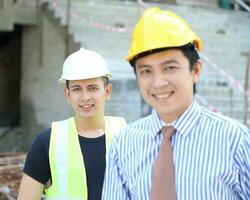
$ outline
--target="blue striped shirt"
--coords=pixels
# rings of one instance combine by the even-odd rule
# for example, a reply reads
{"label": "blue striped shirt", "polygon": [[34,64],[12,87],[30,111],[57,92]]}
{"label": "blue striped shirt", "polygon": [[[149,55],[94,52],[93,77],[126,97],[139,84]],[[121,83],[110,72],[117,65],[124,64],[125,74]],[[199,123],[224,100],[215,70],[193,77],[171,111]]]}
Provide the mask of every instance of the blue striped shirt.
{"label": "blue striped shirt", "polygon": [[[236,121],[230,118],[216,114],[198,105],[194,100],[192,104],[173,124],[176,130],[177,130],[172,139],[175,173],[177,200],[250,200],[250,133],[248,128]],[[129,125],[120,131],[114,139],[109,151],[109,158],[106,168],[106,172],[103,190],[102,200],[148,200],[151,186],[151,178],[154,161],[157,155],[162,137],[161,130],[164,124],[153,109],[152,114]]]}

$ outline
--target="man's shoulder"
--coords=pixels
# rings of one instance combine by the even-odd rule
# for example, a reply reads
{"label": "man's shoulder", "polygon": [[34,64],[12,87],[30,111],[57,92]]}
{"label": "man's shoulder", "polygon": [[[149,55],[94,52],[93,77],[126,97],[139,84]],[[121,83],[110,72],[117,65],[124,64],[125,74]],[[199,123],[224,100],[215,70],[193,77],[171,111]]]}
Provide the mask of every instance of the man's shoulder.
{"label": "man's shoulder", "polygon": [[124,117],[116,116],[105,116],[105,120],[107,120],[114,124],[115,123],[117,123],[119,125],[123,125],[123,126],[127,125],[126,119]]}
{"label": "man's shoulder", "polygon": [[49,142],[51,133],[51,128],[48,128],[44,130],[39,133],[38,134],[35,139],[35,141],[41,143],[39,142],[45,143]]}
{"label": "man's shoulder", "polygon": [[206,123],[211,123],[216,124],[221,127],[226,127],[230,129],[233,129],[245,132],[249,131],[248,130],[247,126],[246,126],[242,123],[238,121],[237,120],[219,113],[216,113],[212,111],[205,108],[203,108],[202,111],[202,117],[208,122]]}
{"label": "man's shoulder", "polygon": [[108,119],[113,120],[125,120],[125,118],[124,117],[116,116],[104,116]]}
{"label": "man's shoulder", "polygon": [[55,121],[53,121],[51,126],[53,126],[53,124],[63,124],[68,123],[73,120],[74,120],[74,117],[72,116],[66,119],[59,120]]}
{"label": "man's shoulder", "polygon": [[130,123],[124,128],[120,131],[120,134],[125,134],[125,135],[129,134],[133,134],[134,136],[134,134],[144,132],[144,134],[147,130],[151,130],[152,128],[152,117],[153,116],[149,115],[148,116],[141,118],[131,123]]}
{"label": "man's shoulder", "polygon": [[151,115],[148,116],[143,118],[141,118],[139,119],[127,125],[127,126],[116,133],[113,139],[112,145],[117,151],[122,152],[123,155],[128,155],[126,154],[130,152],[128,151],[124,151],[123,153],[123,149],[127,149],[128,147],[135,150],[138,148],[138,144],[137,142],[145,140],[147,140],[150,135],[150,134],[152,131],[152,122]]}

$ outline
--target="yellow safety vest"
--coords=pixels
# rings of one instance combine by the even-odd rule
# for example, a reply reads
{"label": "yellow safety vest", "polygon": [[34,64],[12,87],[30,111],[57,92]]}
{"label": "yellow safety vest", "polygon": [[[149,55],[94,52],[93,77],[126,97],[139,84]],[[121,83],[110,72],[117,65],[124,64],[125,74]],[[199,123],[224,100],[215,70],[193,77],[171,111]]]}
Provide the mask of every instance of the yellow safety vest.
{"label": "yellow safety vest", "polygon": [[[88,195],[87,192],[87,188],[86,173],[85,168],[84,161],[78,137],[78,133],[76,127],[74,117],[73,117],[66,120],[52,123],[51,130],[49,153],[49,160],[52,180],[52,184],[49,188],[45,190],[47,200],[87,200]],[[106,159],[108,154],[108,149],[111,143],[114,133],[126,126],[126,122],[124,118],[107,116],[105,119],[105,130],[106,152]]]}

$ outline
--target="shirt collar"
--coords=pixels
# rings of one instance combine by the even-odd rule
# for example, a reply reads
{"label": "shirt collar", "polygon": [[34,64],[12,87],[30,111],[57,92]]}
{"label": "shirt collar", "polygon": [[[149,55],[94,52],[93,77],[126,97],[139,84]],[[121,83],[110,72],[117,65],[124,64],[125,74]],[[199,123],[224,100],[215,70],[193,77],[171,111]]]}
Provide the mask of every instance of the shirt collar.
{"label": "shirt collar", "polygon": [[[178,118],[173,122],[171,123],[172,125],[177,131],[179,133],[184,137],[186,137],[191,131],[193,127],[194,127],[200,116],[201,110],[200,106],[197,103],[194,99],[192,103],[185,112]],[[152,136],[154,136],[158,134],[161,131],[162,127],[166,125],[160,118],[154,108],[152,111],[152,120],[153,124],[152,129]]]}

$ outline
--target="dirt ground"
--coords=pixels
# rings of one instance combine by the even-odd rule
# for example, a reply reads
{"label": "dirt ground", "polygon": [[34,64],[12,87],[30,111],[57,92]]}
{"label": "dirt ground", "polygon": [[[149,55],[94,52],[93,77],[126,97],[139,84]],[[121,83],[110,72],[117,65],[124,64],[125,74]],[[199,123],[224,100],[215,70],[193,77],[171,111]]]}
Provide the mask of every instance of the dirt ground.
{"label": "dirt ground", "polygon": [[13,200],[17,199],[17,195],[20,182],[22,174],[22,170],[24,163],[25,157],[25,153],[20,153],[14,152],[16,153],[10,152],[0,152],[0,200]]}

